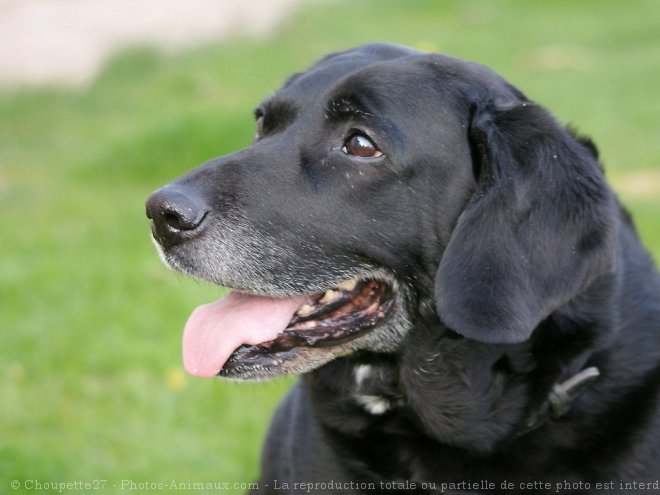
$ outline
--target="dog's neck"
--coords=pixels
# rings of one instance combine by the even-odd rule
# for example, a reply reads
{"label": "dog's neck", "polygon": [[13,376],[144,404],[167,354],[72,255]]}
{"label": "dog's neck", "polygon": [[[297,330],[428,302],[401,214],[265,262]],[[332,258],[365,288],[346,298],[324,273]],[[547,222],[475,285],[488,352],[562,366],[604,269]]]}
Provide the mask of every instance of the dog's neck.
{"label": "dog's neck", "polygon": [[575,400],[592,385],[593,385],[600,376],[600,370],[596,367],[592,366],[584,369],[563,382],[555,384],[550,393],[537,412],[529,417],[519,433],[521,435],[529,433],[541,427],[551,420],[560,418],[567,414]]}
{"label": "dog's neck", "polygon": [[[485,454],[563,415],[594,379],[598,372],[588,367],[589,356],[582,352],[584,342],[556,350],[562,354],[562,365],[556,365],[551,356],[540,353],[539,349],[552,354],[552,334],[557,331],[553,322],[547,322],[538,332],[538,337],[531,342],[513,346],[484,344],[433,328],[416,328],[410,335],[401,356],[366,353],[336,360],[306,377],[313,399],[317,416],[324,425],[344,435],[357,437],[375,429],[419,437],[469,451]],[[443,340],[437,346],[420,345],[430,339]]]}

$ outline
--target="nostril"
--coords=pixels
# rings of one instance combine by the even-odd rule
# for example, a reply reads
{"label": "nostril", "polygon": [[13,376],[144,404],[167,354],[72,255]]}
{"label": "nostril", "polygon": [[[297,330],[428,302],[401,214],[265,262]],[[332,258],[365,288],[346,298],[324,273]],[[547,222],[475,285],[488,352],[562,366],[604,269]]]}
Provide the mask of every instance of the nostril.
{"label": "nostril", "polygon": [[207,215],[208,211],[205,201],[194,191],[171,186],[166,186],[153,194],[148,200],[146,206],[146,216],[152,220],[152,231],[156,239],[165,246],[176,244],[201,233],[200,227]]}
{"label": "nostril", "polygon": [[184,231],[189,230],[193,230],[198,227],[206,216],[206,211],[179,211],[171,210],[163,212],[163,219],[165,223],[175,230]]}
{"label": "nostril", "polygon": [[181,230],[181,223],[179,219],[178,215],[177,215],[173,213],[165,213],[164,215],[164,219],[167,224],[174,228],[178,230]]}
{"label": "nostril", "polygon": [[177,203],[173,204],[164,205],[160,212],[160,221],[172,230],[179,231],[188,231],[196,229],[201,223],[205,217],[207,212],[205,210],[192,207],[188,204]]}

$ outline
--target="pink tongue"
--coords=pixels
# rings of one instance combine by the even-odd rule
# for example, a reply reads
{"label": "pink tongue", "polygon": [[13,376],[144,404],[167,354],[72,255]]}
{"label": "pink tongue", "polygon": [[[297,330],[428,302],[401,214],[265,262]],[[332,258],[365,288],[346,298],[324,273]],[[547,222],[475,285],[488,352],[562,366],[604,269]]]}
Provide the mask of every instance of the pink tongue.
{"label": "pink tongue", "polygon": [[305,301],[305,297],[275,298],[250,295],[232,291],[229,295],[215,302],[200,306],[190,316],[185,326],[183,337],[183,363],[187,372],[196,376],[209,377],[216,376],[232,353],[243,344],[254,345],[272,340],[287,327],[295,312]]}

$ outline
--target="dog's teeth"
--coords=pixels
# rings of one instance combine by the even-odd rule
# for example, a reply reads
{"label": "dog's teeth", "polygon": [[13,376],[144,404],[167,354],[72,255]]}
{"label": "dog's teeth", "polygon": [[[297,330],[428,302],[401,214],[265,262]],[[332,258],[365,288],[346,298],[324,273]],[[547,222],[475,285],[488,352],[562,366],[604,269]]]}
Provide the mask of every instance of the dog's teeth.
{"label": "dog's teeth", "polygon": [[306,316],[312,313],[316,308],[313,306],[309,304],[304,304],[296,311],[297,315],[302,316]]}
{"label": "dog's teeth", "polygon": [[331,302],[335,300],[339,297],[340,297],[340,293],[338,291],[334,290],[327,290],[319,301],[319,303],[324,304],[330,303]]}
{"label": "dog's teeth", "polygon": [[343,282],[336,287],[339,289],[343,289],[349,291],[350,291],[354,290],[357,284],[357,279],[352,279]]}

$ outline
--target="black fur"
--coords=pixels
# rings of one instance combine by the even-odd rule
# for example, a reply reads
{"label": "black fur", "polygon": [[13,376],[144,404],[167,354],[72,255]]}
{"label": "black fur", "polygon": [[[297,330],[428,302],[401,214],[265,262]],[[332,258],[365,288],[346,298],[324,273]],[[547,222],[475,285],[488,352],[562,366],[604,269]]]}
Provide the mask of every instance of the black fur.
{"label": "black fur", "polygon": [[[631,221],[604,180],[595,145],[558,124],[549,113],[491,71],[479,65],[389,45],[369,45],[326,57],[306,72],[294,76],[257,112],[264,115],[264,135],[248,150],[210,162],[176,182],[176,186],[203,196],[211,209],[211,222],[239,216],[283,250],[273,257],[255,250],[252,261],[303,293],[335,280],[332,274],[367,266],[384,270],[399,282],[409,325],[390,353],[361,348],[304,375],[277,411],[264,449],[260,493],[300,493],[306,489],[293,483],[336,483],[340,491],[316,484],[315,493],[351,493],[350,482],[375,483],[376,493],[440,487],[442,483],[491,481],[495,487],[455,486],[444,493],[556,493],[560,482],[564,493],[599,493],[597,483],[606,483],[610,493],[634,492],[619,483],[657,482],[660,472],[660,276],[638,239]],[[569,412],[528,433],[524,424],[542,408],[553,386],[591,365],[600,369],[601,378],[573,402]],[[338,149],[355,128],[368,131],[385,157],[376,164],[353,160]],[[172,246],[166,253],[191,273],[231,285],[227,278],[195,268],[196,258],[215,249],[213,242]],[[376,396],[387,410],[369,412],[363,397]],[[526,482],[548,482],[550,488],[522,486]],[[660,493],[655,484],[639,493]],[[369,370],[358,380],[357,369]]]}

